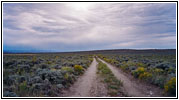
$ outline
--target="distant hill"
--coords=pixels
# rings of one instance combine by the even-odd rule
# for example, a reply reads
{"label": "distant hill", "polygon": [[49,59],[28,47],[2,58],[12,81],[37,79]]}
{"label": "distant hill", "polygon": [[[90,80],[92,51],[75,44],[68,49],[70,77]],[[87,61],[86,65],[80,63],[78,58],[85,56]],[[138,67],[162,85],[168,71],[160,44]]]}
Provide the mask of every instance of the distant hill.
{"label": "distant hill", "polygon": [[162,54],[163,53],[172,54],[176,54],[176,49],[145,49],[141,50],[131,49],[113,49],[109,50],[101,50],[87,51],[83,51],[79,53],[83,53],[96,54],[134,54],[149,53],[158,53]]}
{"label": "distant hill", "polygon": [[109,50],[97,50],[85,51],[81,51],[65,52],[51,52],[41,51],[25,52],[26,51],[21,52],[13,51],[14,52],[10,51],[5,51],[2,53],[7,54],[27,54],[25,53],[31,54],[35,54],[33,53],[38,54],[51,53],[55,54],[56,53],[66,53],[70,54],[68,53],[79,54],[81,53],[86,54],[134,54],[149,53],[158,53],[162,54],[163,53],[172,54],[176,54],[176,49],[145,49],[141,50],[133,49],[113,49]]}

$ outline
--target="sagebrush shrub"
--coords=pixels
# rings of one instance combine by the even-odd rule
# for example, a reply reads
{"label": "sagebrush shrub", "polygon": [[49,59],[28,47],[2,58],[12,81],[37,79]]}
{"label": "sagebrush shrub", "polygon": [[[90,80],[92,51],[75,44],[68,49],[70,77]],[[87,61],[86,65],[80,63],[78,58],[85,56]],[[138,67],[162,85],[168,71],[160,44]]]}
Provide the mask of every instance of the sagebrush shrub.
{"label": "sagebrush shrub", "polygon": [[152,74],[148,72],[145,72],[139,75],[139,79],[143,80],[150,81],[152,77]]}
{"label": "sagebrush shrub", "polygon": [[167,73],[169,74],[174,73],[176,73],[176,69],[174,68],[169,68]]}
{"label": "sagebrush shrub", "polygon": [[119,67],[123,70],[126,70],[126,72],[129,68],[130,67],[126,64],[123,65]]}
{"label": "sagebrush shrub", "polygon": [[154,68],[153,73],[156,74],[160,75],[161,74],[164,72],[163,70],[158,68]]}
{"label": "sagebrush shrub", "polygon": [[139,63],[135,64],[139,67],[146,67],[146,65],[142,63],[137,62]]}
{"label": "sagebrush shrub", "polygon": [[164,88],[166,93],[173,94],[171,95],[176,95],[176,77],[171,78],[165,85]]}
{"label": "sagebrush shrub", "polygon": [[135,76],[134,77],[138,78],[141,73],[142,75],[145,71],[144,67],[138,67],[137,70],[133,71],[133,73],[131,73]]}
{"label": "sagebrush shrub", "polygon": [[68,73],[73,73],[74,71],[72,67],[62,67],[61,69],[62,71],[66,71]]}
{"label": "sagebrush shrub", "polygon": [[6,90],[3,94],[4,97],[17,97],[17,94],[13,92],[7,91]]}
{"label": "sagebrush shrub", "polygon": [[164,84],[166,80],[166,77],[162,75],[154,75],[153,74],[151,83],[157,85],[161,88],[164,88]]}

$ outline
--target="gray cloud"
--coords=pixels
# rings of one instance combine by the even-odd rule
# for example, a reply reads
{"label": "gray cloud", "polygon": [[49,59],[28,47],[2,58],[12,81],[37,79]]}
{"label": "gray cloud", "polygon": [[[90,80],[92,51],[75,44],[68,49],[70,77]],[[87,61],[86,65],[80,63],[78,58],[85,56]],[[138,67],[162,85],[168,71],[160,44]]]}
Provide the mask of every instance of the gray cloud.
{"label": "gray cloud", "polygon": [[14,46],[25,45],[33,48],[42,49],[47,49],[54,48],[61,51],[72,50],[102,49],[123,48],[175,48],[176,44],[176,4],[168,3],[87,3],[82,5],[71,3],[59,3],[31,4],[25,4],[21,3],[13,4],[8,3],[3,5],[3,32],[4,44],[10,46]]}

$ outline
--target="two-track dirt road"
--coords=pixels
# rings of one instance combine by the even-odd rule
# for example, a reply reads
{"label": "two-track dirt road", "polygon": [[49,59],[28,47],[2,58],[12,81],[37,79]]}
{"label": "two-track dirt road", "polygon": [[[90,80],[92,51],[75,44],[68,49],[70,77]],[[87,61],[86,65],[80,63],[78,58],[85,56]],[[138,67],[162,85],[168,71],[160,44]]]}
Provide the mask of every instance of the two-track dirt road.
{"label": "two-track dirt road", "polygon": [[[79,77],[75,83],[67,90],[63,92],[63,96],[66,97],[104,97],[109,96],[107,93],[107,89],[105,86],[105,84],[100,81],[100,77],[96,74],[97,70],[97,65],[98,63],[94,57],[92,63],[88,68],[83,75]],[[141,83],[132,77],[130,77],[125,73],[118,68],[98,58],[101,61],[107,65],[111,70],[117,79],[121,80],[123,83],[123,87],[121,88],[124,93],[128,96],[137,97],[159,97],[163,96],[162,93],[162,92],[159,88],[149,84],[150,85]]]}
{"label": "two-track dirt road", "polygon": [[107,90],[105,88],[104,84],[100,82],[100,80],[96,73],[97,71],[97,64],[98,64],[95,58],[93,58],[93,62],[92,63],[89,67],[85,72],[84,75],[80,76],[76,82],[68,89],[70,90],[65,91],[64,95],[62,96],[69,97],[96,97],[107,96]]}
{"label": "two-track dirt road", "polygon": [[128,77],[129,75],[127,77],[126,73],[125,73],[118,68],[98,58],[101,61],[107,65],[111,70],[117,79],[122,81],[123,83],[123,92],[129,96],[138,97],[153,97],[151,96],[157,97],[161,97],[162,95],[162,90],[155,86],[148,84],[141,83],[132,77]]}

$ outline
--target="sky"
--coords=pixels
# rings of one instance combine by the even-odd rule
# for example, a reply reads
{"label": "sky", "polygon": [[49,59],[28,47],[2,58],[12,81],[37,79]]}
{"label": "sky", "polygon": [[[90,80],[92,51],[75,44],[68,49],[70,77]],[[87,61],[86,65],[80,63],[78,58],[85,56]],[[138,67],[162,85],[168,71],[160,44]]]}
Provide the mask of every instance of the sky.
{"label": "sky", "polygon": [[94,3],[90,2],[86,3],[74,2],[75,3],[70,3],[3,3],[3,51],[46,51],[57,52],[80,51],[92,50],[113,49],[176,49],[176,3]]}

